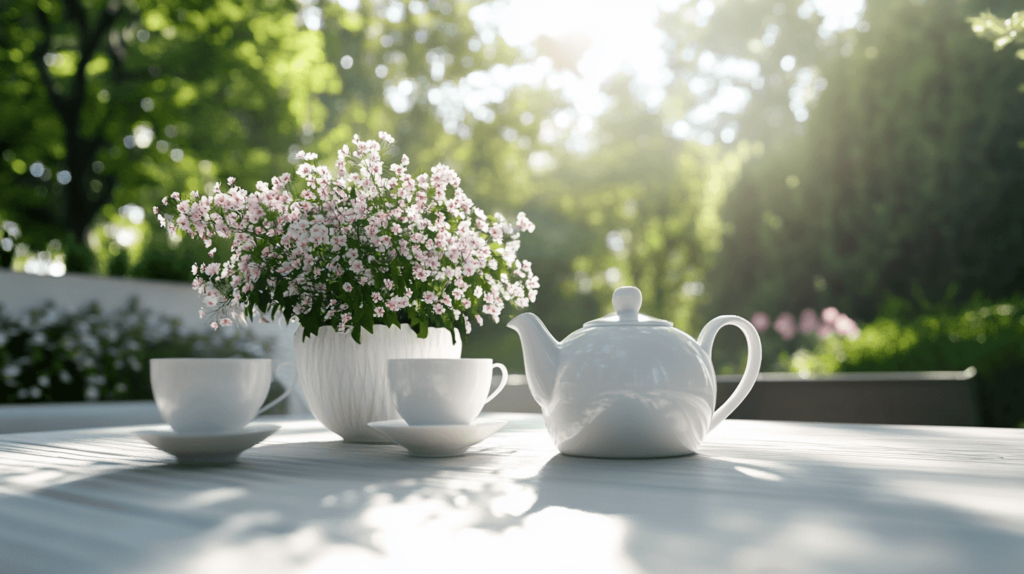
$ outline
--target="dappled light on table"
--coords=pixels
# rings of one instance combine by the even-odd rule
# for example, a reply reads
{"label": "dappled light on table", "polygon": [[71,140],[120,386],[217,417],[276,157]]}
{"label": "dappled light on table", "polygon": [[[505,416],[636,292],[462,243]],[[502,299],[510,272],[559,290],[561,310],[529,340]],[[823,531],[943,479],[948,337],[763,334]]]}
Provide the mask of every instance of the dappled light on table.
{"label": "dappled light on table", "polygon": [[[53,565],[53,570],[89,573],[180,572],[203,574],[242,569],[252,573],[364,571],[530,572],[676,572],[685,564],[704,572],[858,572],[883,570],[905,572],[1012,572],[1023,558],[1024,514],[1019,477],[1024,459],[1018,430],[793,423],[728,420],[712,431],[696,456],[632,461],[577,458],[557,454],[538,415],[501,414],[509,426],[454,459],[415,459],[398,446],[347,444],[313,421],[277,421],[283,429],[226,467],[182,468],[126,431],[110,429],[0,436],[0,545],[18,545],[20,559]],[[62,541],[59,554],[22,533],[29,525]],[[99,536],[104,552],[93,551]]]}

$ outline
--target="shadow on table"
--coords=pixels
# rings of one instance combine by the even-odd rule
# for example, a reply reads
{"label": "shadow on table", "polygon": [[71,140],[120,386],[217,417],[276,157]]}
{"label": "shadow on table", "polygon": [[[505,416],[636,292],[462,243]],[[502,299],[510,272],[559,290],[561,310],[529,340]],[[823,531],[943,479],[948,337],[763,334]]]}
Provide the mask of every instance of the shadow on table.
{"label": "shadow on table", "polygon": [[[95,572],[220,572],[227,563],[236,571],[283,572],[343,565],[354,571],[387,565],[389,571],[423,570],[440,563],[450,572],[476,571],[485,563],[505,572],[526,568],[550,570],[570,556],[575,571],[615,571],[676,572],[694,567],[703,572],[1016,572],[1024,558],[1020,517],[993,522],[986,483],[954,471],[940,476],[908,467],[884,472],[849,464],[826,453],[765,451],[751,458],[751,447],[740,453],[718,448],[692,457],[638,461],[599,460],[525,452],[511,444],[476,450],[460,459],[410,459],[400,447],[318,442],[267,445],[248,452],[235,466],[203,469],[162,466],[119,471],[41,491],[38,496],[84,505],[104,518],[102,525],[123,535],[116,568],[97,562]],[[90,572],[80,561],[75,571]]]}
{"label": "shadow on table", "polygon": [[[527,515],[555,508],[571,508],[591,515],[623,517],[629,526],[623,541],[626,553],[646,572],[674,572],[693,564],[717,566],[711,571],[738,572],[1015,572],[1024,559],[1024,532],[1019,503],[1006,502],[1013,507],[1002,522],[992,520],[992,500],[999,493],[987,491],[990,485],[971,476],[903,470],[895,472],[851,466],[823,453],[820,457],[773,452],[764,458],[752,458],[748,449],[744,456],[698,455],[685,458],[639,461],[625,468],[620,461],[578,458],[561,455],[551,458],[536,478],[537,501]],[[850,426],[849,432],[871,431]]]}

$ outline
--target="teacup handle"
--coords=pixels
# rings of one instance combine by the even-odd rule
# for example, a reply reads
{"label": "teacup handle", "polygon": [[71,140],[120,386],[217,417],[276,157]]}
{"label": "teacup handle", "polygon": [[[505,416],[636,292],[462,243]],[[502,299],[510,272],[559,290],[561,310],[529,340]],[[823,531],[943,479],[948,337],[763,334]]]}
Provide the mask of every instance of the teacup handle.
{"label": "teacup handle", "polygon": [[492,400],[503,390],[507,383],[508,377],[508,373],[506,367],[500,363],[494,363],[492,369],[492,373],[494,368],[500,369],[501,373],[501,380],[496,389],[486,398],[485,403],[489,402]]}
{"label": "teacup handle", "polygon": [[[759,372],[762,360],[762,352],[761,343],[758,332],[750,322],[738,316],[732,315],[724,315],[711,320],[701,331],[697,341],[699,346],[706,352],[710,363],[714,339],[720,329],[725,326],[730,325],[738,327],[743,333],[747,342],[748,356],[744,372],[738,385],[729,398],[713,414],[708,431],[713,429],[730,415],[746,397],[755,383]],[[711,376],[715,376],[712,364]]]}
{"label": "teacup handle", "polygon": [[[257,416],[264,413],[277,405],[289,396],[295,383],[293,382],[291,385],[287,386],[282,394],[264,406],[257,412]],[[291,368],[296,368],[293,362],[281,362],[275,370],[275,374],[279,374],[281,368],[287,365],[293,366]]]}

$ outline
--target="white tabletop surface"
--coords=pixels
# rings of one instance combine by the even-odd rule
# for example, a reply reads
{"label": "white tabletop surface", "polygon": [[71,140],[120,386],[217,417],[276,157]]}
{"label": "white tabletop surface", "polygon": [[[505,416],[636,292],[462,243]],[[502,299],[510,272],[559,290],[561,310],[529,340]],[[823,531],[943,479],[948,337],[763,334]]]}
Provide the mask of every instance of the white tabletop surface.
{"label": "white tabletop surface", "polygon": [[228,467],[184,468],[131,434],[142,427],[14,434],[0,436],[0,572],[5,573],[192,573],[510,572],[884,573],[1024,573],[1024,429],[850,425],[727,420],[707,438],[700,454],[684,458],[632,461],[581,459],[558,455],[536,415],[486,415],[511,420],[509,426],[456,459],[413,459],[401,447],[345,444],[313,420],[287,420],[279,432]]}

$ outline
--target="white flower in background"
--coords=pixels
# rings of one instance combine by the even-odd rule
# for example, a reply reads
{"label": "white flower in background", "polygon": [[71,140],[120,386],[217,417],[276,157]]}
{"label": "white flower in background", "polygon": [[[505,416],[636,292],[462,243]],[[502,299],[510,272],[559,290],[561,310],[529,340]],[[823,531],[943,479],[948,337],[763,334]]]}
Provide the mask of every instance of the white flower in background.
{"label": "white flower in background", "polygon": [[127,359],[128,364],[132,371],[137,372],[142,372],[142,365],[138,358],[133,355],[129,355]]}

